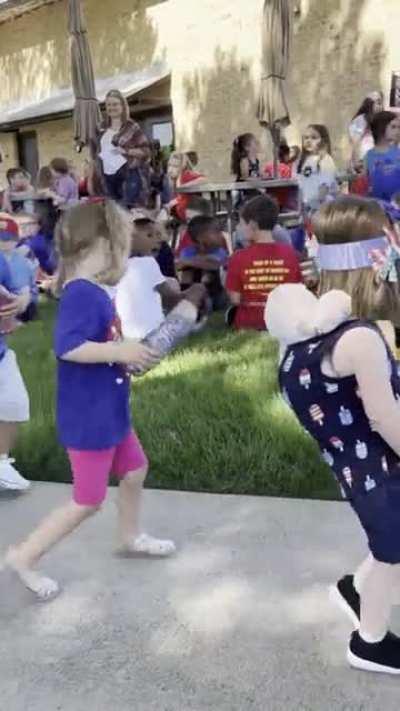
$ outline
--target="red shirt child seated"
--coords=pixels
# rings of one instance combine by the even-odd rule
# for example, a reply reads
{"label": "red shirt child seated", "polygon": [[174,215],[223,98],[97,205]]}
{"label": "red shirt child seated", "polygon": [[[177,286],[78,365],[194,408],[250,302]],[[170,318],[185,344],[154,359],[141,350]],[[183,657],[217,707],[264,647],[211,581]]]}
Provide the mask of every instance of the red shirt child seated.
{"label": "red shirt child seated", "polygon": [[269,293],[277,286],[283,283],[296,283],[302,281],[299,261],[295,251],[291,246],[273,242],[272,231],[278,220],[278,207],[270,197],[261,195],[246,203],[241,212],[241,226],[248,246],[234,254],[229,260],[226,286],[232,305],[237,307],[233,323],[235,329],[248,329],[265,330],[264,311]]}

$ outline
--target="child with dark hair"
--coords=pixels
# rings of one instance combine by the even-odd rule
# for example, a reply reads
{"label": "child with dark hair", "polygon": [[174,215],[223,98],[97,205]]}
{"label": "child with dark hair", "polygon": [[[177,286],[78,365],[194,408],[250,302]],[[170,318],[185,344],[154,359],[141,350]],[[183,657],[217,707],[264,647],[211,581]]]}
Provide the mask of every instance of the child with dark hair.
{"label": "child with dark hair", "polygon": [[54,242],[54,235],[58,217],[57,207],[47,199],[35,201],[35,211],[39,225],[39,230],[36,234],[24,241],[24,244],[28,246],[39,263],[40,268],[45,275],[51,276],[55,273],[57,266],[57,257]]}
{"label": "child with dark hair", "polygon": [[218,308],[222,302],[223,288],[221,281],[221,270],[226,266],[228,254],[224,237],[213,217],[200,215],[191,220],[188,225],[188,233],[193,244],[183,249],[175,265],[180,273],[181,287],[186,288],[195,283],[203,283],[206,287],[214,308]]}
{"label": "child with dark hair", "polygon": [[234,140],[231,155],[231,171],[238,182],[247,180],[250,178],[260,178],[261,173],[260,168],[260,162],[258,156],[259,149],[257,140],[254,134],[250,133],[245,133],[240,135]]}
{"label": "child with dark hair", "polygon": [[366,172],[368,176],[371,196],[375,198],[390,201],[393,195],[400,190],[400,149],[398,145],[400,138],[400,119],[395,113],[388,111],[383,111],[374,115],[370,125],[375,144],[374,148],[368,151],[365,158]]}
{"label": "child with dark hair", "polygon": [[329,133],[326,126],[319,124],[312,124],[307,127],[303,137],[302,149],[299,161],[297,165],[297,175],[302,192],[303,201],[307,208],[317,209],[321,201],[321,191],[326,190],[331,190],[337,187],[336,180],[337,170],[331,154],[331,143]]}
{"label": "child with dark hair", "polygon": [[[189,223],[194,217],[201,216],[205,216],[210,217],[212,214],[212,206],[210,201],[198,195],[191,195],[186,208],[186,222]],[[179,238],[177,246],[175,250],[175,256],[179,257],[182,251],[187,247],[193,246],[193,244],[186,225]]]}
{"label": "child with dark hair", "polygon": [[349,127],[349,136],[352,147],[351,167],[357,172],[359,171],[358,167],[361,162],[362,166],[366,153],[373,147],[374,142],[371,130],[371,123],[375,114],[383,110],[384,98],[382,91],[372,91],[362,102],[356,113],[353,117]]}
{"label": "child with dark hair", "polygon": [[165,312],[175,307],[184,297],[180,290],[178,282],[162,273],[158,259],[163,240],[159,226],[146,210],[134,210],[133,215],[133,225],[130,255],[126,271],[116,288],[115,297],[115,303],[121,323],[122,333],[125,338],[142,339],[159,328],[165,318]]}
{"label": "child with dark hair", "polygon": [[302,281],[299,263],[296,253],[292,246],[285,244],[279,244],[274,241],[273,232],[278,220],[278,205],[270,198],[262,195],[252,199],[244,205],[241,211],[241,228],[248,246],[234,254],[229,260],[226,283],[226,287],[232,306],[236,308],[228,313],[228,324],[238,329],[246,329],[265,330],[264,311],[269,293],[278,285],[284,283],[294,283]]}
{"label": "child with dark hair", "polygon": [[[279,146],[278,157],[278,179],[291,179],[293,174],[293,167],[295,162],[299,156],[300,150],[298,146],[294,146],[290,147],[286,142],[282,141]],[[263,175],[268,179],[274,179],[274,163],[271,161],[266,164],[263,169]]]}
{"label": "child with dark hair", "polygon": [[[31,176],[25,169],[19,167],[9,169],[6,174],[8,186],[3,196],[3,210],[10,213],[25,212],[32,213],[34,209],[33,201],[30,199],[33,194],[33,187],[31,183]],[[15,198],[19,197],[20,193],[21,200]]]}

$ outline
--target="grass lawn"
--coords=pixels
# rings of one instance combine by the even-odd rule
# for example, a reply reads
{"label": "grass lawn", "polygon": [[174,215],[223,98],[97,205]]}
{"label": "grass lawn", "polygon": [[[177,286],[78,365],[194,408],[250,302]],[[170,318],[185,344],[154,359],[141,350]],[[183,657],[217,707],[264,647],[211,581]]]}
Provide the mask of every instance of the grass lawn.
{"label": "grass lawn", "polygon": [[[225,330],[220,319],[216,318],[205,331],[191,338],[185,345],[146,376],[134,381],[132,389],[132,409],[135,426],[151,461],[151,470],[147,483],[153,487],[215,492],[326,498],[337,497],[337,490],[326,467],[322,464],[313,442],[300,428],[277,392],[276,371],[276,348],[266,335],[254,333],[235,333]],[[31,422],[24,427],[15,453],[20,471],[35,480],[69,481],[69,468],[63,451],[57,444],[54,403],[55,395],[55,359],[51,350],[52,326],[55,310],[55,303],[45,302],[41,307],[41,320],[22,328],[10,341],[16,352],[31,398]]]}

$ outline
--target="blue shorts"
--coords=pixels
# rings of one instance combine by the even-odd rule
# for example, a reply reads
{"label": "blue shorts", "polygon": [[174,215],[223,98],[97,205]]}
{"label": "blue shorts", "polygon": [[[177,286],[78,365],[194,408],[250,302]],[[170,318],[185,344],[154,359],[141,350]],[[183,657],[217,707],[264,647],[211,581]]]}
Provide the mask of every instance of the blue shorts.
{"label": "blue shorts", "polygon": [[358,516],[367,536],[371,553],[377,561],[390,564],[400,564],[400,473],[396,475],[391,475],[373,490],[368,493],[360,495],[350,502],[354,510]]}

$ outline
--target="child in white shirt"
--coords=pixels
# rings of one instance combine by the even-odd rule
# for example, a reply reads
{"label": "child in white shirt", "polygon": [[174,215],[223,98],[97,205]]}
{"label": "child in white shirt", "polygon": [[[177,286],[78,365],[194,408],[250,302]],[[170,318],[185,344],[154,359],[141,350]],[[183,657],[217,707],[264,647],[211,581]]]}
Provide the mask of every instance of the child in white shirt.
{"label": "child in white shirt", "polygon": [[[171,309],[181,301],[183,297],[178,284],[175,280],[166,278],[161,272],[155,257],[160,247],[160,233],[155,228],[155,222],[146,211],[136,211],[134,221],[134,228],[132,238],[132,250],[127,269],[116,289],[115,298],[116,309],[120,319],[123,337],[141,340],[148,334],[159,327],[165,318],[165,312]],[[205,289],[202,285],[195,285],[196,291]],[[189,296],[186,290],[185,297]]]}

